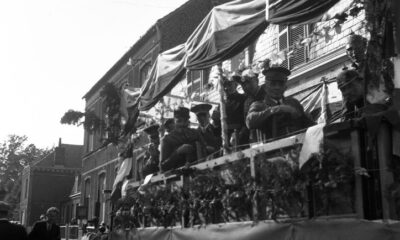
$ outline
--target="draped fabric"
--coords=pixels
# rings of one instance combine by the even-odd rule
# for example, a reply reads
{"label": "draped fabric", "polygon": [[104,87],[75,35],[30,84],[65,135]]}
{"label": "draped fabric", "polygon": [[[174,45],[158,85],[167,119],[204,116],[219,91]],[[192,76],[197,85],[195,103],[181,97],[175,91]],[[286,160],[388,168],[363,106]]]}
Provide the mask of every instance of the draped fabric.
{"label": "draped fabric", "polygon": [[[324,14],[325,13],[341,0],[266,0],[268,8],[267,21],[274,24],[280,24],[284,25],[293,24],[303,24],[316,22],[321,20]],[[352,0],[345,0],[348,2],[352,2]]]}
{"label": "draped fabric", "polygon": [[198,69],[203,69],[211,67],[223,61],[233,57],[245,49],[261,35],[268,25],[265,18],[265,0],[237,0],[214,7],[212,10],[196,29],[186,42],[187,57],[186,62],[186,68],[191,70]]}
{"label": "draped fabric", "polygon": [[290,223],[279,223],[272,221],[262,221],[257,223],[249,222],[230,223],[212,224],[205,226],[189,228],[150,228],[133,229],[129,231],[121,229],[111,233],[111,239],[116,240],[131,240],[135,239],[158,240],[162,239],[169,240],[204,240],[208,239],[229,240],[240,240],[244,239],[249,240],[301,240],[305,239],[312,240],[352,240],[356,239],[369,240],[379,239],[384,240],[400,239],[400,222],[389,223],[385,223],[381,221],[373,221],[350,219],[332,219],[330,220],[309,220]]}
{"label": "draped fabric", "polygon": [[[302,96],[299,100],[303,107],[305,112],[316,122],[322,123],[323,122],[329,122],[333,115],[339,113],[342,107],[341,103],[342,99],[341,93],[337,86],[336,82],[325,83],[321,83],[308,90],[305,96]],[[300,98],[296,96],[292,97]]]}
{"label": "draped fabric", "polygon": [[154,106],[162,97],[172,90],[173,87],[181,80],[185,73],[184,63],[185,57],[185,48],[184,43],[176,47],[159,54],[152,68],[148,78],[142,88],[140,98],[139,110],[144,111],[148,110]]}

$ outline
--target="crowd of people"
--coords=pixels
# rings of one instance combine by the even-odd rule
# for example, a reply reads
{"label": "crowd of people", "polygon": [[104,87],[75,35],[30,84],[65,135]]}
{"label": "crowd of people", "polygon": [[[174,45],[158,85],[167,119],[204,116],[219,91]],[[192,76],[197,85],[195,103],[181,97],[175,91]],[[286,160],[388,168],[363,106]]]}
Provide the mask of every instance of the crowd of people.
{"label": "crowd of people", "polygon": [[[220,110],[217,106],[211,114],[212,105],[205,103],[194,105],[190,108],[180,107],[174,111],[174,119],[168,119],[165,123],[166,134],[160,139],[159,130],[161,125],[155,124],[148,127],[143,130],[149,137],[150,142],[146,154],[142,175],[158,172],[165,172],[197,161],[209,156],[216,157],[220,155],[222,148],[246,147],[251,143],[263,141],[274,138],[280,137],[299,130],[304,129],[315,123],[305,114],[302,106],[298,100],[290,97],[284,97],[287,82],[290,71],[283,67],[270,67],[261,72],[265,77],[265,84],[259,86],[259,75],[250,69],[246,69],[241,73],[224,79],[223,85],[226,96],[226,121],[229,141],[223,147],[220,117]],[[190,111],[197,116],[198,128],[190,128]],[[243,90],[244,94],[237,91],[238,84]]]}

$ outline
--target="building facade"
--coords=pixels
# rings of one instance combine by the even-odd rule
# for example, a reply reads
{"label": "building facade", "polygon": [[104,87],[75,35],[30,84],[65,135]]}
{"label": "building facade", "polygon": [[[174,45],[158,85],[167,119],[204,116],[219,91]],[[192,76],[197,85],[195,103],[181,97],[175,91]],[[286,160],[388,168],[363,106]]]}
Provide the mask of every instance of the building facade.
{"label": "building facade", "polygon": [[[61,139],[59,145],[47,156],[39,160],[24,168],[22,174],[22,184],[20,202],[20,220],[22,224],[28,227],[32,226],[34,222],[39,220],[40,215],[45,213],[48,208],[53,206],[60,209],[64,209],[63,203],[68,202],[70,194],[74,184],[75,176],[79,174],[81,166],[82,145],[61,144]],[[68,212],[61,213],[61,224],[67,222],[72,214],[72,208],[68,208]]]}

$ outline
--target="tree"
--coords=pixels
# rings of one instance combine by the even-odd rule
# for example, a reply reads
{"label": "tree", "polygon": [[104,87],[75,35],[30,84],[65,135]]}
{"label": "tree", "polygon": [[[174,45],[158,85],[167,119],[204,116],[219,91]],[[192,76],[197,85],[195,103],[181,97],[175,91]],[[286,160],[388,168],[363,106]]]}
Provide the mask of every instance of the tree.
{"label": "tree", "polygon": [[0,201],[3,197],[3,199],[10,203],[10,204],[14,209],[19,202],[21,187],[20,179],[21,173],[24,167],[27,166],[35,161],[40,159],[50,153],[51,149],[42,149],[38,148],[33,144],[27,144],[27,136],[9,135],[7,139],[0,144],[0,191],[2,196],[0,196]]}

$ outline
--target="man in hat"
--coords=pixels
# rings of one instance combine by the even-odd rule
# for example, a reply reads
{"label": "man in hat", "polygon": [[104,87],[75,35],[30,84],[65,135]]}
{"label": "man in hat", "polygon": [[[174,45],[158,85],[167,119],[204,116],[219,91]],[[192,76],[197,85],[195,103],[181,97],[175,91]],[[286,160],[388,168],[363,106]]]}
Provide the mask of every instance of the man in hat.
{"label": "man in hat", "polygon": [[47,221],[40,221],[35,223],[32,230],[29,234],[29,239],[32,240],[60,240],[61,238],[60,232],[60,228],[56,223],[57,220],[59,215],[59,210],[55,207],[50,207],[46,212]]}
{"label": "man in hat", "polygon": [[160,153],[158,149],[158,148],[160,144],[159,129],[159,125],[158,124],[154,124],[144,129],[143,131],[148,135],[150,143],[148,144],[144,159],[144,165],[142,171],[143,176],[147,176],[149,174],[154,173],[159,171],[159,159]]}
{"label": "man in hat", "polygon": [[284,97],[284,93],[286,89],[287,80],[290,73],[288,69],[281,67],[272,67],[263,71],[265,78],[265,83],[264,87],[266,93],[263,100],[254,102],[251,106],[246,121],[247,126],[251,129],[255,129],[260,130],[261,135],[261,139],[258,136],[258,140],[268,139],[282,136],[294,131],[299,130],[310,126],[314,123],[305,115],[302,105],[295,98]]}
{"label": "man in hat", "polygon": [[204,140],[206,145],[207,154],[209,154],[214,153],[220,149],[222,140],[221,139],[221,129],[219,129],[210,123],[210,115],[209,111],[211,110],[212,106],[209,104],[199,104],[194,106],[190,109],[193,113],[195,113],[199,124],[198,131],[200,135]]}
{"label": "man in hat", "polygon": [[9,211],[10,209],[9,204],[3,201],[0,201],[0,237],[1,239],[14,240],[26,240],[28,239],[26,231],[24,227],[23,226],[11,223],[8,219]]}
{"label": "man in hat", "polygon": [[[164,137],[161,141],[161,151],[160,155],[161,163],[161,170],[166,171],[182,166],[186,164],[197,160],[197,151],[204,153],[205,146],[204,141],[196,130],[189,128],[189,117],[189,109],[184,107],[179,107],[174,113],[175,129],[169,134]],[[197,144],[198,145],[200,149],[197,148]]]}

